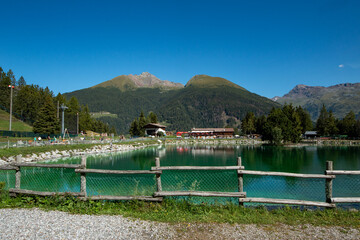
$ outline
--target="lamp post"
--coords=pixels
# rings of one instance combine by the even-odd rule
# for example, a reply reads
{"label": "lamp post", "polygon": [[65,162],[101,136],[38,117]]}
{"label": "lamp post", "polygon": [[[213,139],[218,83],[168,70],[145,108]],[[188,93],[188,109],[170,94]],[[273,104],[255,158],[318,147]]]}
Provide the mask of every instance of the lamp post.
{"label": "lamp post", "polygon": [[69,108],[67,107],[66,107],[63,103],[60,108],[62,109],[62,123],[61,134],[63,137],[64,133],[64,113],[65,109]]}
{"label": "lamp post", "polygon": [[11,131],[12,125],[12,98],[14,86],[11,85],[7,86],[10,88],[10,114],[9,127],[9,131]]}

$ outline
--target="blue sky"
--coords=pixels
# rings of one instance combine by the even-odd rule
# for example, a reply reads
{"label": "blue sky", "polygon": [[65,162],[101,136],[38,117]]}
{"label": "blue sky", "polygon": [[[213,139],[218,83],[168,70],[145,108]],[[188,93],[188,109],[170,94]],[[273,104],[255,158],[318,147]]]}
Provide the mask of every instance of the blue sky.
{"label": "blue sky", "polygon": [[360,0],[346,0],[240,1],[198,1],[176,0],[160,1],[156,0],[138,1],[68,1],[64,0],[60,1],[8,1],[0,0],[1,11],[0,18],[1,33],[0,40],[0,66],[5,70],[12,69],[18,79],[22,74],[28,84],[37,84],[43,87],[47,86],[56,93],[62,93],[89,87],[123,74],[138,74],[148,71],[163,80],[168,80],[185,84],[193,75],[200,74],[223,77],[251,91],[266,97],[282,96],[298,84],[329,86],[346,82],[360,82]]}

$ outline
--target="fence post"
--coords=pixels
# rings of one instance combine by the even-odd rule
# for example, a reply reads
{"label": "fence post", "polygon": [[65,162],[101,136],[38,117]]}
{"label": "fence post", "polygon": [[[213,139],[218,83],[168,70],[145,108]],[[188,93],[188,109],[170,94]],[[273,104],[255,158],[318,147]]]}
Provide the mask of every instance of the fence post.
{"label": "fence post", "polygon": [[[161,192],[162,191],[161,178],[161,174],[159,173],[156,174],[157,186],[157,192]],[[155,158],[155,161],[156,167],[160,167],[160,158],[156,157],[158,158]]]}
{"label": "fence post", "polygon": [[[239,174],[238,172],[238,188],[239,192],[243,192],[243,174]],[[237,165],[241,167],[242,165],[242,161],[241,157],[238,157],[237,160]],[[242,206],[245,204],[241,202],[240,203],[239,201],[239,205]]]}
{"label": "fence post", "polygon": [[[332,193],[333,180],[332,178],[330,179],[326,179],[326,184],[325,188],[326,200],[327,203],[331,203]],[[333,169],[333,162],[331,161],[327,161],[326,164],[326,170],[332,171]],[[326,172],[325,173],[326,175]]]}
{"label": "fence post", "polygon": [[[20,189],[21,179],[21,169],[18,165],[18,169],[16,170],[15,177],[15,189]],[[21,161],[21,155],[17,155],[16,158],[16,163],[20,163]]]}
{"label": "fence post", "polygon": [[[85,198],[87,197],[86,186],[86,173],[81,173],[81,186],[80,190],[82,194],[83,193]],[[85,155],[82,155],[81,162],[81,167],[82,169],[86,169],[86,160],[87,160]]]}

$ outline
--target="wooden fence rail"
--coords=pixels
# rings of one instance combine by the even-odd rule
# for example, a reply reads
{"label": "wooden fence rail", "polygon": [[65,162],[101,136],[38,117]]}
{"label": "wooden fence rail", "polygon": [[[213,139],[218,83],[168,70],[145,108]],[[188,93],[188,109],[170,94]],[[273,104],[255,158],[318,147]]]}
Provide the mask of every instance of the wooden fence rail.
{"label": "wooden fence rail", "polygon": [[[92,169],[86,168],[86,157],[82,156],[81,164],[51,164],[21,163],[20,157],[17,157],[16,162],[11,165],[0,166],[0,170],[15,170],[15,188],[8,190],[12,194],[28,194],[44,196],[63,195],[67,194],[76,196],[82,199],[103,200],[135,200],[154,201],[163,202],[163,197],[176,196],[189,196],[212,197],[231,197],[238,198],[239,204],[250,203],[281,204],[314,206],[332,208],[336,206],[335,203],[360,203],[360,198],[356,197],[344,197],[332,198],[332,188],[333,182],[337,175],[360,175],[360,171],[353,171],[333,170],[333,165],[331,161],[327,161],[325,174],[306,174],[282,172],[274,172],[246,170],[242,164],[241,156],[237,160],[237,166],[160,166],[160,158],[155,158],[155,167],[151,167],[151,170],[114,170]],[[274,176],[278,176],[300,178],[306,178],[325,179],[325,192],[326,198],[324,202],[289,199],[260,198],[256,197],[248,197],[244,191],[244,186],[243,182],[244,175]],[[176,170],[186,171],[190,170],[213,171],[236,170],[238,181],[238,192],[193,191],[162,191],[161,175],[166,171]],[[102,195],[88,196],[86,188],[86,179],[88,173],[107,174],[117,174],[121,175],[136,174],[154,174],[156,178],[156,190],[152,196],[124,196]],[[80,192],[44,192],[21,189],[21,167],[56,168],[63,168],[74,169],[75,173],[80,173],[81,179]]]}

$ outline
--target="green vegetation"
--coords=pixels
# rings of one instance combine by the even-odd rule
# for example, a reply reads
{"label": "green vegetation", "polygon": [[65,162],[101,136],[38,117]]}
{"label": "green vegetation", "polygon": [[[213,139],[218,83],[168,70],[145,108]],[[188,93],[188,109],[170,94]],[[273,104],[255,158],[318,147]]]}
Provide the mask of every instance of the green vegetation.
{"label": "green vegetation", "polygon": [[316,123],[316,129],[319,135],[324,136],[338,136],[340,135],[352,138],[360,138],[360,120],[356,120],[354,112],[350,111],[343,119],[336,119],[333,114],[331,110],[328,112],[324,105],[321,110],[320,115]]}
{"label": "green vegetation", "polygon": [[309,224],[316,225],[353,227],[360,228],[360,213],[357,211],[350,211],[338,209],[331,209],[308,211],[295,208],[286,207],[273,210],[268,210],[264,207],[240,207],[233,204],[219,205],[195,204],[184,201],[166,200],[162,203],[151,203],[139,201],[122,202],[108,201],[83,201],[70,196],[60,197],[62,196],[46,197],[30,196],[20,195],[15,198],[9,197],[8,192],[2,191],[0,198],[0,208],[37,208],[45,210],[54,210],[63,211],[75,214],[90,214],[121,215],[146,220],[175,223],[192,223],[197,222],[214,223],[263,224],[279,224],[279,223],[291,225]]}
{"label": "green vegetation", "polygon": [[[90,130],[96,132],[116,133],[114,128],[110,129],[109,125],[104,123],[100,120],[95,120],[90,117],[89,108],[86,106],[81,106],[75,97],[71,98],[67,101],[60,93],[55,97],[53,92],[47,88],[42,88],[37,85],[27,85],[25,80],[22,76],[16,81],[15,76],[11,69],[6,74],[0,66],[0,108],[9,111],[10,101],[10,92],[9,85],[14,86],[13,91],[13,115],[29,125],[20,124],[20,121],[14,121],[13,131],[32,131],[32,127],[27,125],[35,126],[33,129],[35,133],[48,134],[60,134],[60,122],[57,115],[58,111],[57,106],[63,104],[68,107],[65,112],[65,127],[70,133],[75,134],[77,133],[77,120],[79,120],[79,131],[85,131]],[[8,116],[7,121],[3,121],[3,114],[1,111],[0,120],[0,129],[8,130]]]}
{"label": "green vegetation", "polygon": [[268,116],[262,116],[257,119],[253,113],[248,113],[243,121],[242,128],[243,133],[254,133],[261,134],[264,140],[269,140],[272,144],[279,145],[283,143],[289,143],[287,142],[295,143],[299,142],[301,138],[301,134],[308,130],[311,130],[312,128],[310,117],[307,112],[300,107],[295,108],[291,105],[284,105],[283,108],[273,108],[270,112]]}
{"label": "green vegetation", "polygon": [[116,114],[112,114],[107,112],[106,113],[102,112],[97,112],[95,113],[91,113],[91,117],[96,119],[99,118],[104,117],[117,118],[117,115]]}
{"label": "green vegetation", "polygon": [[279,107],[280,105],[264,97],[254,94],[235,84],[225,79],[212,77],[204,75],[198,75],[191,79],[184,89],[166,90],[159,88],[141,88],[122,90],[111,85],[106,87],[97,86],[65,94],[68,98],[74,96],[79,100],[81,104],[87,104],[95,112],[105,111],[117,114],[118,118],[104,117],[98,118],[107,123],[115,126],[118,133],[127,133],[133,120],[137,117],[142,110],[146,115],[151,111],[156,112],[160,122],[166,122],[167,130],[171,131],[178,130],[182,131],[189,130],[194,127],[223,127],[229,125],[232,127],[239,128],[239,120],[245,117],[247,112],[252,112],[257,116],[268,113],[272,107]]}
{"label": "green vegetation", "polygon": [[[12,117],[12,130],[15,131],[31,132],[32,131],[32,127],[29,125],[19,120],[14,117]],[[5,112],[5,111],[0,109],[0,130],[3,130],[8,131],[9,129],[9,113]]]}

